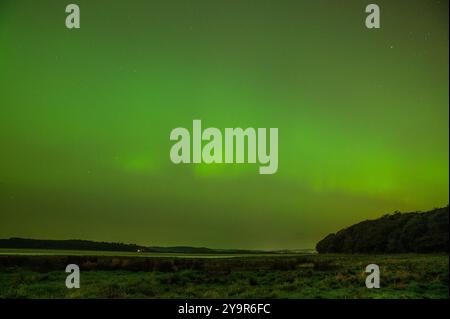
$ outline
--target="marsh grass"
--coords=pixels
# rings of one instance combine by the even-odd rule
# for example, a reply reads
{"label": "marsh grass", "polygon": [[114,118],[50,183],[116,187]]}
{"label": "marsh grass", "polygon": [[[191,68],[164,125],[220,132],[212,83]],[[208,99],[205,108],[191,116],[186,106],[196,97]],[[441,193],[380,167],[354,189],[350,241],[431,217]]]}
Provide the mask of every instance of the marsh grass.
{"label": "marsh grass", "polygon": [[[94,256],[0,256],[0,298],[7,298],[448,298],[448,255],[302,255],[298,256],[259,256],[228,258],[149,258]],[[379,264],[381,272],[381,289],[366,289],[365,284],[365,266],[371,263]],[[75,263],[81,267],[81,289],[69,289],[65,287],[66,273],[63,271],[68,263]]]}

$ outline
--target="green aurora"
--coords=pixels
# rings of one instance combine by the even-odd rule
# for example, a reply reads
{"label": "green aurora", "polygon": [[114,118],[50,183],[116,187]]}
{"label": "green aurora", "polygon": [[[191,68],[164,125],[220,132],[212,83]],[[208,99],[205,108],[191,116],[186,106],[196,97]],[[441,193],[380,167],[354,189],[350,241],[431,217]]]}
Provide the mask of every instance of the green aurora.
{"label": "green aurora", "polygon": [[[364,219],[375,218],[389,212],[425,210],[449,204],[449,184],[448,1],[376,0],[381,9],[381,29],[371,31],[364,26],[366,1],[355,0],[341,1],[250,1],[196,0],[146,1],[90,0],[60,1],[2,0],[0,4],[0,237],[23,237],[57,239],[74,238],[156,245],[187,245],[217,248],[309,248],[327,234]],[[193,119],[201,119],[205,127],[279,127],[279,169],[275,175],[258,175],[258,164],[226,164],[174,165],[169,159],[171,129],[181,126],[191,128]],[[74,2],[81,7],[81,30],[65,29],[65,5]]]}

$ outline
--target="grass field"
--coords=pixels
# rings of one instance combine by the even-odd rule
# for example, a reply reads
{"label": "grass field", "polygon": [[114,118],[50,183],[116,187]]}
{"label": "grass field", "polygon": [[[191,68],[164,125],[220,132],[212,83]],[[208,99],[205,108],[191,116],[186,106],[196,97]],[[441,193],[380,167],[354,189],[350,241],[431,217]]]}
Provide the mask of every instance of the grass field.
{"label": "grass field", "polygon": [[[91,252],[89,256],[78,254],[65,255],[56,253],[52,255],[44,252],[37,254],[27,253],[15,255],[2,251],[0,255],[0,298],[448,298],[448,271],[449,255],[271,255],[221,256],[208,256],[204,259],[197,256],[173,256],[165,254],[135,257],[130,255],[114,256],[114,253],[101,253]],[[379,264],[381,273],[381,289],[367,289],[365,285],[365,267],[372,263]],[[81,272],[81,289],[66,289],[65,279],[68,274],[64,272],[66,265],[73,263],[79,265]]]}

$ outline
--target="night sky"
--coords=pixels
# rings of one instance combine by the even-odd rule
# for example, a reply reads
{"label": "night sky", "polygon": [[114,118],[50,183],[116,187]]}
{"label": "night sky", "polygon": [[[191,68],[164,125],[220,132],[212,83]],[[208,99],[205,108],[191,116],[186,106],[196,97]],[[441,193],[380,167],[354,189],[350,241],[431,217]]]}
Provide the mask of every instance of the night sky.
{"label": "night sky", "polygon": [[[166,1],[85,0],[61,1],[1,0],[0,5],[0,238],[23,237],[54,239],[85,239],[155,245],[187,245],[217,248],[256,248],[260,249],[311,248],[325,235],[357,222],[395,211],[418,211],[449,204],[449,102],[448,1],[361,1],[357,0],[273,1],[178,0]],[[182,126],[191,129],[193,119],[200,119],[205,127],[277,127],[279,131],[279,167],[276,175],[258,175],[259,164],[173,164],[169,158],[171,129]],[[76,2],[81,8],[81,30],[65,28],[65,5]],[[381,8],[381,30],[365,28],[365,5],[376,2]]]}

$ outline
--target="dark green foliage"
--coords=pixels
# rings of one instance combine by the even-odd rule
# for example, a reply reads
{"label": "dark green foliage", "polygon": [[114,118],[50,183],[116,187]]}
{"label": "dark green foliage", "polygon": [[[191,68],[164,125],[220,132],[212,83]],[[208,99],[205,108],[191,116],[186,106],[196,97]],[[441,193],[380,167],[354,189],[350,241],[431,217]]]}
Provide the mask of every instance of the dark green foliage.
{"label": "dark green foliage", "polygon": [[316,249],[319,253],[403,253],[410,252],[421,253],[444,252],[449,252],[449,206],[424,213],[395,213],[391,215],[386,215],[378,219],[359,223],[342,230],[335,234],[331,234],[327,236],[317,244]]}

